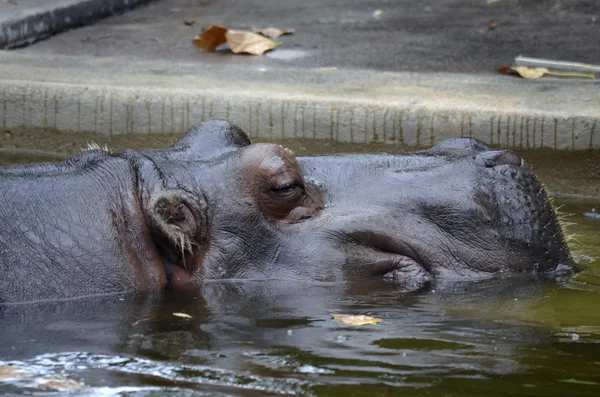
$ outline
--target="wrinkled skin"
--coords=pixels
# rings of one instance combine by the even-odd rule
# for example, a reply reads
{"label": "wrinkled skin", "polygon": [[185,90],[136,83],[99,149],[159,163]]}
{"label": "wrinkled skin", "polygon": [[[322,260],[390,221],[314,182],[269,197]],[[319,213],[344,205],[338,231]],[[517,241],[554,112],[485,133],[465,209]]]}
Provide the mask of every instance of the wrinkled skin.
{"label": "wrinkled skin", "polygon": [[358,154],[298,157],[279,145],[251,144],[243,130],[225,121],[210,121],[198,125],[167,149],[110,153],[100,150],[88,150],[64,162],[0,168],[0,193],[2,197],[0,240],[0,303],[63,298],[136,290],[193,287],[214,279],[271,279],[334,282],[384,277],[411,288],[418,288],[435,279],[479,279],[510,272],[551,272],[574,265],[560,227],[544,190],[520,157],[510,152],[491,149],[480,141],[463,138],[448,140],[428,150],[411,154]]}

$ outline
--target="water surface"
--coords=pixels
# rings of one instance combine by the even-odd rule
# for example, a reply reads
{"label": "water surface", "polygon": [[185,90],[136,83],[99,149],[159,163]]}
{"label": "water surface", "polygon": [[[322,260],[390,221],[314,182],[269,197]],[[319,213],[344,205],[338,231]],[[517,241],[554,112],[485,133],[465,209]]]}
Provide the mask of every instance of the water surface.
{"label": "water surface", "polygon": [[[556,281],[522,277],[473,283],[434,285],[417,292],[405,292],[382,280],[355,284],[301,284],[276,281],[207,283],[202,290],[151,295],[115,295],[66,301],[0,306],[0,394],[159,396],[168,395],[266,396],[271,395],[313,396],[566,396],[600,396],[600,220],[583,216],[594,208],[600,213],[600,200],[561,198],[555,200],[567,223],[572,251],[585,270],[568,280]],[[341,324],[332,319],[331,313],[364,314],[384,319],[380,324],[354,327]],[[25,371],[3,376],[9,366]]]}

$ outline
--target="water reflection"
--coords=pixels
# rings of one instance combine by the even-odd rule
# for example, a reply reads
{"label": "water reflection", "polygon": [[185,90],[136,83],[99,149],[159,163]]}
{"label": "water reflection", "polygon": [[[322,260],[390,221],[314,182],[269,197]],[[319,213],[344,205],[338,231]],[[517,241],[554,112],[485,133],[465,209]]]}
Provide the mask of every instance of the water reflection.
{"label": "water reflection", "polygon": [[[265,392],[288,395],[342,395],[349,391],[371,395],[402,387],[404,394],[418,395],[424,386],[432,396],[452,385],[474,388],[477,393],[509,378],[549,392],[570,390],[570,395],[580,395],[577,390],[596,390],[595,384],[557,382],[570,380],[593,383],[596,378],[600,319],[586,322],[589,331],[574,341],[571,336],[533,318],[520,318],[519,313],[542,308],[568,288],[554,282],[513,278],[473,283],[434,285],[423,291],[406,293],[385,282],[372,282],[353,285],[306,285],[277,281],[207,283],[201,291],[132,296],[120,295],[49,303],[0,307],[1,365],[17,365],[41,377],[56,374],[84,383],[87,388],[76,393],[122,395],[133,391],[148,395],[166,392],[199,391],[229,395],[260,395]],[[383,323],[354,328],[338,323],[331,318],[330,313],[366,314],[382,318]],[[23,392],[30,390],[26,381],[0,384],[0,392]],[[599,304],[600,300],[597,295],[587,298],[587,304]],[[186,313],[190,318],[178,317],[172,313]]]}
{"label": "water reflection", "polygon": [[[600,221],[582,215],[600,206],[597,200],[556,199],[556,203],[567,216],[572,252],[587,269],[564,282],[515,276],[474,283],[435,284],[410,293],[382,280],[347,284],[307,284],[277,281],[212,282],[197,290],[135,295],[122,294],[66,301],[0,306],[0,394],[46,393],[60,395],[65,392],[40,385],[39,380],[59,379],[81,382],[84,388],[71,388],[71,395],[216,395],[261,396],[265,395],[370,396],[383,395],[434,396],[591,396],[600,394],[600,317],[597,310],[600,304]],[[364,314],[384,319],[381,324],[356,327],[342,325],[331,318],[331,313]],[[3,376],[2,368],[21,368],[28,376]]]}

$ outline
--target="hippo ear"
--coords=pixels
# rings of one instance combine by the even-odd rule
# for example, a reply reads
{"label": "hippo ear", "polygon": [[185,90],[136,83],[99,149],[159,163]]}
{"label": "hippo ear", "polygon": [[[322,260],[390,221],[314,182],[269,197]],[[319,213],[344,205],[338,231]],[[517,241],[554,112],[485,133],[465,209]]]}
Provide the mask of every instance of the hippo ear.
{"label": "hippo ear", "polygon": [[147,211],[150,218],[150,224],[154,240],[166,253],[175,258],[185,267],[185,261],[186,257],[195,253],[207,232],[207,223],[206,204],[204,200],[195,197],[191,197],[186,193],[166,191],[159,191],[152,194]]}
{"label": "hippo ear", "polygon": [[236,150],[251,143],[247,133],[241,128],[225,120],[210,120],[196,125],[186,132],[183,137],[166,149],[166,151],[170,158],[185,160],[203,160],[217,157],[227,152]]}

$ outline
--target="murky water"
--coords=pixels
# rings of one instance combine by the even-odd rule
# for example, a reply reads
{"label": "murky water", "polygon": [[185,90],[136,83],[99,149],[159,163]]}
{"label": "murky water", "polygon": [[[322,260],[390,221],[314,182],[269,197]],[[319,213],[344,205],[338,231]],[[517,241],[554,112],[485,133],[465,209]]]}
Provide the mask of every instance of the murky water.
{"label": "murky water", "polygon": [[[283,395],[316,396],[596,396],[600,395],[600,220],[583,213],[600,212],[600,200],[557,198],[556,203],[567,216],[572,252],[587,269],[566,282],[516,278],[475,283],[436,285],[418,292],[406,293],[383,281],[346,285],[322,285],[274,282],[207,283],[201,291],[145,296],[116,295],[60,302],[5,306],[0,309],[0,394],[131,396],[195,395],[248,396]],[[380,324],[351,327],[332,320],[331,313],[365,314],[384,319]]]}

